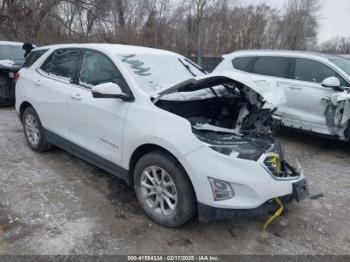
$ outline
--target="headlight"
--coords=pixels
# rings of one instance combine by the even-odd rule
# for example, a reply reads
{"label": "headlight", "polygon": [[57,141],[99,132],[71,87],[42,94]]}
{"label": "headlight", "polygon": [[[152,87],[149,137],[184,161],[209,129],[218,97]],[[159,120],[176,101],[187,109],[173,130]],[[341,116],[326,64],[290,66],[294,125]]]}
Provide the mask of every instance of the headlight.
{"label": "headlight", "polygon": [[230,183],[212,178],[208,177],[212,189],[213,195],[215,201],[220,201],[229,199],[233,197],[234,196],[234,192],[230,184]]}

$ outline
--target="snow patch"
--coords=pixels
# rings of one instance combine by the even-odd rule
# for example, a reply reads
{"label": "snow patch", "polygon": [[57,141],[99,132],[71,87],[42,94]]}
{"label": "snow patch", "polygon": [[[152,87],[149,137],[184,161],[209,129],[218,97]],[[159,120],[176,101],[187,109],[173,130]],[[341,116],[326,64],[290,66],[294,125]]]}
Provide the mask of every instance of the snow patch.
{"label": "snow patch", "polygon": [[10,60],[0,60],[0,65],[3,66],[7,67],[11,67],[16,63],[14,61]]}

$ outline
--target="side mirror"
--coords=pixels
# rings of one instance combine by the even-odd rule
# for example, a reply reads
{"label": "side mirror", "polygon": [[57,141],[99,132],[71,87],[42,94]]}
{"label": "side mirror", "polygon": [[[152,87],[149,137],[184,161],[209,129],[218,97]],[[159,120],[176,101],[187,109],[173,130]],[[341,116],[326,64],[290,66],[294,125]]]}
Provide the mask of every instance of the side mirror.
{"label": "side mirror", "polygon": [[114,83],[108,82],[109,83],[104,83],[93,87],[92,90],[92,94],[94,98],[113,98],[120,99],[124,101],[129,101],[133,99],[127,94],[123,93],[119,85]]}
{"label": "side mirror", "polygon": [[342,91],[340,80],[336,77],[329,77],[324,80],[323,79],[322,86],[323,86],[327,88],[331,88],[337,91]]}

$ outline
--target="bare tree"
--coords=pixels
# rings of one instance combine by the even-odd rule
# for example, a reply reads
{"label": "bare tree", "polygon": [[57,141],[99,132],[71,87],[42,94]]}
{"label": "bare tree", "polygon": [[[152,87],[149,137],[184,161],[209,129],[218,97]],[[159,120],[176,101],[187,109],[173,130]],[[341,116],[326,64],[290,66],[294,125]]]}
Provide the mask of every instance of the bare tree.
{"label": "bare tree", "polygon": [[337,37],[335,38],[325,42],[321,45],[321,51],[326,53],[345,54],[350,54],[350,38],[342,37]]}
{"label": "bare tree", "polygon": [[319,25],[317,19],[317,13],[320,8],[320,4],[318,0],[289,0],[286,5],[286,12],[281,21],[280,40],[280,48],[296,50],[298,49],[303,50],[310,48],[310,43],[314,45],[317,37],[317,30]]}
{"label": "bare tree", "polygon": [[[143,45],[172,50],[182,53],[188,56],[195,56],[199,58],[205,54],[218,56],[225,53],[240,49],[266,48],[279,49],[311,49],[314,45],[317,37],[319,0],[289,0],[284,9],[276,9],[266,4],[242,4],[242,1],[230,0],[183,0],[179,1],[165,0],[0,0],[0,37],[7,40],[32,41],[40,45],[61,42],[106,42]],[[323,49],[335,49],[339,52],[347,52],[345,39],[323,44]]]}

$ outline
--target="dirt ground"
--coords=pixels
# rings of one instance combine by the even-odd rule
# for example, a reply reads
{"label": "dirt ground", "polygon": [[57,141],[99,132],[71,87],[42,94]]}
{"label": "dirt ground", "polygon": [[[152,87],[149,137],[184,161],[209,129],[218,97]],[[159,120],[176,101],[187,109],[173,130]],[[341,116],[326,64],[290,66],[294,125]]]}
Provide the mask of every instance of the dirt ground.
{"label": "dirt ground", "polygon": [[170,229],[155,224],[146,217],[138,205],[132,189],[127,187],[125,183],[59,149],[42,154],[34,153],[27,147],[19,120],[13,109],[0,109],[0,254],[202,254],[350,254],[350,145],[318,137],[286,131],[279,135],[286,147],[288,158],[292,160],[298,159],[305,171],[312,194],[323,193],[324,197],[314,200],[308,200],[298,204],[294,202],[288,206],[283,216],[279,218],[263,233],[262,226],[268,216],[205,224],[194,221],[178,229]]}

